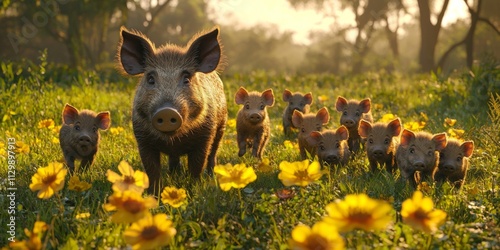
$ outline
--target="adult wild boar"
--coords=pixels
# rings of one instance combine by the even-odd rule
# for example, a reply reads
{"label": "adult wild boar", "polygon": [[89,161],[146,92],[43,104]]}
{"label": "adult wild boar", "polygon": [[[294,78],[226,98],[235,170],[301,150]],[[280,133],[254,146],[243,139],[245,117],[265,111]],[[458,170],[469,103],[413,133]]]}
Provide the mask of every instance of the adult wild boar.
{"label": "adult wild boar", "polygon": [[218,36],[219,32],[218,27],[207,33],[196,34],[185,47],[169,44],[157,47],[143,34],[122,28],[118,53],[119,62],[125,72],[130,75],[140,75],[141,77],[134,97],[132,118],[134,134],[137,141],[140,155],[145,170],[150,180],[149,192],[159,192],[161,167],[160,160],[160,153],[168,154],[170,171],[180,168],[180,156],[187,155],[188,161],[188,169],[192,177],[199,178],[205,167],[210,175],[216,162],[216,154],[224,131],[227,118],[227,107],[222,82],[217,73],[218,68],[221,64],[222,52]]}

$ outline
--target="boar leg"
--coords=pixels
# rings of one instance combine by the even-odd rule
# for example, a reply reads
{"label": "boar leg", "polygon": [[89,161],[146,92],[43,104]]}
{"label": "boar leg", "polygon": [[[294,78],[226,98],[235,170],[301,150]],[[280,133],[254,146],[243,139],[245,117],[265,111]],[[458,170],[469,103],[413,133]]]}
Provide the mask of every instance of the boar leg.
{"label": "boar leg", "polygon": [[86,170],[91,166],[94,160],[94,155],[92,155],[88,157],[84,157],[81,161],[79,169],[79,171]]}
{"label": "boar leg", "polygon": [[201,146],[200,144],[198,149],[190,152],[189,154],[188,152],[188,168],[190,173],[192,177],[196,179],[200,178],[201,172],[202,174],[203,169],[207,162],[208,157],[208,153],[210,149],[210,146],[209,141],[214,141],[212,140],[205,140]]}
{"label": "boar leg", "polygon": [[393,155],[390,155],[388,160],[385,163],[386,171],[392,174],[395,170],[394,164],[394,160],[392,156]]}
{"label": "boar leg", "polygon": [[252,151],[252,155],[255,157],[260,159],[260,155],[262,147],[263,144],[265,139],[264,139],[263,135],[264,134],[259,131],[256,135],[253,140]]}
{"label": "boar leg", "polygon": [[74,165],[75,157],[74,157],[70,154],[64,154],[65,160],[67,165],[69,169],[69,173],[72,174],[74,171],[75,167]]}
{"label": "boar leg", "polygon": [[182,167],[181,168],[180,160],[180,156],[176,155],[170,155],[168,156],[169,164],[169,172],[171,173],[175,172],[180,171]]}
{"label": "boar leg", "polygon": [[262,154],[269,140],[269,136],[266,134],[262,136],[263,138],[262,137],[262,142],[260,143],[259,148],[257,154],[257,158],[261,159],[262,158]]}
{"label": "boar leg", "polygon": [[238,156],[241,157],[246,153],[246,149],[247,145],[246,135],[241,134],[243,133],[238,133],[237,135],[237,139],[239,150]]}
{"label": "boar leg", "polygon": [[375,160],[369,160],[370,166],[372,172],[376,172],[378,169],[378,162]]}
{"label": "boar leg", "polygon": [[217,161],[216,154],[225,129],[225,125],[223,125],[218,128],[215,136],[212,145],[207,161],[207,172],[211,177],[213,174],[213,169],[216,164],[217,166]]}
{"label": "boar leg", "polygon": [[150,183],[148,190],[148,193],[155,194],[159,194],[161,190],[160,183],[161,164],[160,163],[160,151],[152,148],[153,147],[147,148],[144,146],[139,146],[139,151],[140,155],[145,171],[148,176]]}

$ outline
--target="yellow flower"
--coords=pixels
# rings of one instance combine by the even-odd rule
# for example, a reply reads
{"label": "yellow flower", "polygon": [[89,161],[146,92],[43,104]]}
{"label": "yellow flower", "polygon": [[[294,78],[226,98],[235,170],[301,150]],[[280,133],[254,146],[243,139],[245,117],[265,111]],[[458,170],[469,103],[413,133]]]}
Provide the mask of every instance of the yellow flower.
{"label": "yellow flower", "polygon": [[81,192],[85,191],[91,188],[92,186],[93,185],[89,183],[84,181],[80,181],[79,177],[75,175],[71,177],[68,183],[68,189],[71,190]]}
{"label": "yellow flower", "polygon": [[2,157],[6,157],[7,155],[6,146],[5,148],[5,143],[0,141],[0,156]]}
{"label": "yellow flower", "polygon": [[278,177],[282,182],[285,186],[290,186],[295,185],[302,186],[306,186],[310,184],[319,180],[325,172],[320,170],[320,163],[315,161],[310,164],[308,159],[303,161],[291,162],[284,161],[280,163],[279,168],[281,171],[278,176]]}
{"label": "yellow flower", "polygon": [[450,127],[454,126],[457,120],[456,119],[446,118],[445,118],[443,126],[446,127],[450,126],[448,127]]}
{"label": "yellow flower", "polygon": [[86,212],[84,213],[80,213],[75,216],[76,219],[85,219],[90,217],[90,213]]}
{"label": "yellow flower", "polygon": [[396,117],[394,114],[390,113],[387,114],[384,114],[380,120],[379,121],[379,122],[383,122],[386,123],[391,121],[397,118]]}
{"label": "yellow flower", "polygon": [[115,223],[129,223],[134,222],[144,217],[150,213],[149,209],[157,206],[157,202],[155,198],[151,197],[143,198],[141,193],[138,193],[134,191],[128,190],[123,192],[115,191],[112,196],[109,197],[109,203],[103,205],[103,208],[107,211],[118,211],[111,216],[111,221]]}
{"label": "yellow flower", "polygon": [[216,174],[218,182],[220,187],[223,191],[227,191],[232,188],[236,188],[240,189],[246,186],[257,179],[257,176],[254,171],[252,167],[247,168],[245,164],[237,164],[233,166],[230,163],[225,165],[218,165],[214,167],[214,173]]}
{"label": "yellow flower", "polygon": [[415,191],[412,198],[405,200],[402,204],[401,216],[404,223],[408,224],[414,228],[420,230],[422,230],[428,233],[434,232],[440,224],[441,225],[445,221],[447,214],[443,211],[438,209],[434,210],[434,205],[432,199],[428,197],[423,197],[423,193],[419,191]]}
{"label": "yellow flower", "polygon": [[297,143],[295,143],[289,140],[285,140],[283,143],[286,149],[297,149],[299,148]]}
{"label": "yellow flower", "polygon": [[417,190],[427,193],[431,192],[433,190],[431,186],[428,182],[422,182],[417,185]]}
{"label": "yellow flower", "polygon": [[157,248],[168,245],[177,232],[173,226],[173,222],[167,219],[167,214],[158,214],[153,217],[150,213],[147,216],[140,220],[134,223],[128,228],[127,228],[123,234],[125,242],[130,245],[132,245],[132,249],[152,249]]}
{"label": "yellow flower", "polygon": [[230,119],[228,120],[227,121],[227,126],[231,128],[235,128],[236,126],[236,119]]}
{"label": "yellow flower", "polygon": [[339,234],[335,226],[331,224],[321,221],[312,226],[312,230],[310,227],[303,225],[299,225],[294,228],[292,232],[292,237],[289,241],[289,245],[291,249],[304,250],[329,249],[329,250],[338,249],[344,249],[345,244],[343,238]]}
{"label": "yellow flower", "polygon": [[143,172],[138,170],[134,171],[132,167],[125,161],[121,161],[118,166],[118,168],[122,176],[119,175],[113,171],[108,169],[106,174],[109,182],[113,183],[112,189],[115,191],[119,191],[132,190],[141,193],[147,188],[149,187],[149,180],[147,175]]}
{"label": "yellow flower", "polygon": [[322,103],[329,100],[329,97],[326,95],[322,95],[318,96],[318,102],[321,103]]}
{"label": "yellow flower", "polygon": [[40,121],[38,124],[38,128],[44,128],[53,129],[55,125],[54,121],[51,119],[47,119]]}
{"label": "yellow flower", "polygon": [[52,137],[51,142],[55,144],[59,144],[60,143],[59,138],[55,137]]}
{"label": "yellow flower", "polygon": [[425,127],[426,123],[427,122],[421,121],[419,122],[408,122],[404,124],[404,128],[409,130],[416,131],[421,130]]}
{"label": "yellow flower", "polygon": [[25,233],[28,237],[28,239],[21,241],[16,241],[9,243],[9,247],[13,249],[20,249],[37,250],[42,249],[42,243],[41,239],[43,235],[43,232],[47,230],[48,226],[45,222],[41,221],[36,221],[35,223],[32,231],[29,231],[26,227],[24,230]]}
{"label": "yellow flower", "polygon": [[328,214],[324,219],[325,222],[331,223],[337,227],[340,232],[347,232],[356,229],[362,229],[367,231],[374,230],[381,230],[386,228],[392,220],[391,212],[392,208],[387,202],[370,198],[365,194],[350,194],[352,195],[347,195],[343,201],[338,201],[330,203],[325,208]]}
{"label": "yellow flower", "polygon": [[113,135],[117,135],[124,131],[124,128],[119,126],[118,127],[114,127],[110,128],[110,133]]}
{"label": "yellow flower", "polygon": [[60,191],[64,186],[64,180],[67,173],[67,169],[65,169],[62,163],[56,162],[52,162],[46,167],[38,168],[37,173],[33,174],[31,185],[30,183],[29,188],[33,191],[39,190],[37,197],[41,199],[47,199],[53,196],[55,192]]}
{"label": "yellow flower", "polygon": [[267,158],[263,158],[257,167],[257,169],[264,173],[271,172],[273,169],[270,164],[270,160]]}
{"label": "yellow flower", "polygon": [[460,129],[456,129],[450,128],[448,131],[449,136],[453,138],[460,139],[463,135],[465,132],[465,131]]}
{"label": "yellow flower", "polygon": [[168,204],[176,209],[186,203],[187,193],[186,195],[186,190],[182,188],[178,189],[174,187],[166,187],[162,190],[164,191],[161,193],[161,199],[164,204]]}
{"label": "yellow flower", "polygon": [[21,141],[16,141],[15,145],[16,149],[14,149],[14,153],[15,152],[19,154],[28,154],[30,151],[30,149],[28,145]]}

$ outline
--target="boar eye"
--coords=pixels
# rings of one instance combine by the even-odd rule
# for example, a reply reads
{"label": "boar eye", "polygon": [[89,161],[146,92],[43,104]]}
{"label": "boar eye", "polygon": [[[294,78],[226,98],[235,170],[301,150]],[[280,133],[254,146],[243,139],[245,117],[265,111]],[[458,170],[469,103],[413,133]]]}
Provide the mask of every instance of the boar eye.
{"label": "boar eye", "polygon": [[369,141],[370,144],[373,144],[374,140],[373,142],[373,139],[370,138]]}
{"label": "boar eye", "polygon": [[265,109],[265,105],[262,104],[260,107],[261,110],[264,110]]}
{"label": "boar eye", "polygon": [[457,156],[457,162],[461,162],[463,158],[459,156],[458,158]]}
{"label": "boar eye", "polygon": [[348,113],[349,112],[345,111],[344,110],[343,115],[348,115]]}
{"label": "boar eye", "polygon": [[410,148],[409,152],[412,154],[415,153],[415,149],[414,148]]}
{"label": "boar eye", "polygon": [[147,83],[151,85],[154,85],[155,83],[155,79],[152,73],[148,73],[147,78]]}
{"label": "boar eye", "polygon": [[75,130],[80,131],[80,126],[79,125],[75,125],[74,128]]}
{"label": "boar eye", "polygon": [[390,141],[387,137],[384,142],[385,144],[389,144],[390,142]]}
{"label": "boar eye", "polygon": [[337,142],[335,145],[336,148],[340,148],[340,144]]}
{"label": "boar eye", "polygon": [[290,103],[289,101],[290,105],[291,105],[295,104],[291,101]]}
{"label": "boar eye", "polygon": [[97,127],[94,126],[93,128],[93,132],[97,132],[98,128],[97,130]]}
{"label": "boar eye", "polygon": [[316,131],[321,131],[321,126],[317,126],[319,127],[316,127]]}
{"label": "boar eye", "polygon": [[355,115],[358,116],[360,116],[360,112],[358,111],[356,111]]}
{"label": "boar eye", "polygon": [[304,128],[301,129],[302,133],[305,133],[306,132]]}
{"label": "boar eye", "polygon": [[324,151],[325,149],[325,147],[323,145],[319,147],[321,151]]}
{"label": "boar eye", "polygon": [[245,107],[245,109],[250,109],[250,108],[249,104],[246,104]]}
{"label": "boar eye", "polygon": [[434,152],[432,151],[428,151],[428,156],[432,156]]}
{"label": "boar eye", "polygon": [[189,84],[190,82],[191,74],[189,72],[185,71],[182,74],[182,78],[183,84]]}
{"label": "boar eye", "polygon": [[305,103],[302,103],[301,101],[300,106],[305,106]]}

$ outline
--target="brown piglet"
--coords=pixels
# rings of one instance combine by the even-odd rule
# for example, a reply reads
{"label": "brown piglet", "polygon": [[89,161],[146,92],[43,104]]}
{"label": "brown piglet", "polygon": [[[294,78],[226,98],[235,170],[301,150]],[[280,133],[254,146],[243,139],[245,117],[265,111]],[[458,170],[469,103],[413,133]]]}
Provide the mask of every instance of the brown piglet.
{"label": "brown piglet", "polygon": [[358,130],[359,134],[365,141],[365,147],[372,172],[378,170],[378,165],[383,166],[385,165],[386,170],[391,174],[395,169],[395,156],[397,141],[402,129],[400,118],[397,118],[388,123],[371,123],[362,119],[360,122]]}
{"label": "brown piglet", "polygon": [[148,192],[158,194],[161,189],[161,153],[168,155],[168,164],[171,172],[181,169],[180,157],[187,155],[187,163],[189,172],[192,178],[199,179],[205,168],[210,176],[217,162],[216,155],[225,129],[227,118],[227,107],[223,84],[217,71],[221,69],[223,54],[219,39],[219,27],[207,32],[202,32],[193,36],[186,46],[180,46],[169,44],[157,47],[144,35],[138,32],[130,31],[122,27],[120,31],[120,43],[118,47],[118,58],[120,66],[128,75],[139,76],[139,83],[136,89],[132,111],[132,119],[133,129],[142,163],[150,181]]}
{"label": "brown piglet", "polygon": [[349,136],[348,143],[349,147],[352,152],[357,152],[360,150],[360,146],[362,142],[358,130],[360,120],[363,119],[369,122],[374,122],[370,111],[371,107],[371,100],[368,98],[360,101],[352,99],[348,100],[342,96],[338,96],[336,103],[336,110],[342,113],[340,119],[340,124],[345,126],[349,131]]}
{"label": "brown piglet", "polygon": [[79,169],[87,169],[93,162],[99,146],[100,138],[99,129],[106,130],[110,127],[111,122],[110,113],[107,111],[96,114],[94,111],[88,110],[83,110],[79,111],[74,107],[68,104],[66,104],[63,110],[62,117],[63,123],[60,130],[59,138],[60,144],[66,163],[69,168],[70,173],[73,173],[75,169],[75,160],[81,160]]}
{"label": "brown piglet", "polygon": [[328,166],[333,167],[337,165],[345,165],[348,161],[351,154],[347,144],[348,136],[348,131],[343,125],[336,130],[325,130],[321,132],[317,131],[313,131],[307,139],[308,143],[312,146],[316,147],[316,152],[318,156],[319,163],[323,166],[325,162]]}
{"label": "brown piglet", "polygon": [[295,127],[299,129],[298,137],[298,141],[301,158],[304,160],[307,159],[307,155],[306,150],[311,156],[315,156],[315,147],[308,143],[307,139],[313,131],[321,131],[323,126],[328,123],[329,119],[329,113],[326,107],[322,107],[316,114],[303,114],[302,112],[295,110],[292,116],[292,121]]}
{"label": "brown piglet", "polygon": [[238,157],[243,156],[246,152],[247,145],[252,147],[252,155],[260,159],[265,147],[269,140],[270,134],[270,121],[266,107],[270,107],[274,105],[274,97],[272,89],[267,89],[261,93],[256,91],[248,92],[245,88],[242,87],[236,92],[235,99],[236,104],[243,105],[237,113],[236,127],[237,131],[237,139],[239,150]]}
{"label": "brown piglet", "polygon": [[440,157],[437,171],[435,177],[436,181],[441,183],[445,181],[449,181],[457,188],[461,188],[465,180],[466,175],[469,165],[469,158],[473,154],[474,145],[473,141],[466,141],[462,143],[455,139],[449,139],[447,144],[445,148],[440,152]]}
{"label": "brown piglet", "polygon": [[283,123],[282,121],[283,126],[284,134],[287,135],[291,132],[291,128],[296,128],[292,122],[292,117],[294,110],[300,111],[304,114],[308,113],[313,100],[312,94],[310,92],[306,94],[300,92],[296,92],[292,93],[289,89],[285,89],[283,96],[283,100],[288,103],[288,104],[284,111],[283,116]]}
{"label": "brown piglet", "polygon": [[439,152],[445,148],[447,144],[447,137],[445,133],[441,133],[433,135],[427,132],[422,131],[416,133],[406,129],[404,129],[400,137],[400,143],[396,151],[396,162],[401,174],[401,177],[406,180],[409,180],[413,187],[416,187],[421,180],[434,181],[435,174],[437,170],[439,158]]}

